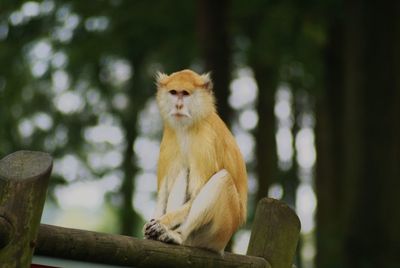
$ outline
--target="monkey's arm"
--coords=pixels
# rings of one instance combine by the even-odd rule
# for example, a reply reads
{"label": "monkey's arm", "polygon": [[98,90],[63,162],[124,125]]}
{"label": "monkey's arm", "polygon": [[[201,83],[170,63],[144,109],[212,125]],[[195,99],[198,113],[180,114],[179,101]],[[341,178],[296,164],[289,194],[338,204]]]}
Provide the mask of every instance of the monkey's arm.
{"label": "monkey's arm", "polygon": [[167,181],[168,180],[164,179],[161,184],[161,186],[159,192],[157,196],[157,203],[155,211],[152,217],[152,219],[157,219],[161,217],[161,216],[165,214],[168,197],[167,185]]}
{"label": "monkey's arm", "polygon": [[172,228],[183,223],[183,222],[186,218],[189,212],[192,205],[194,199],[192,199],[187,202],[179,208],[164,215],[160,217],[158,221],[162,224],[166,226],[168,228]]}

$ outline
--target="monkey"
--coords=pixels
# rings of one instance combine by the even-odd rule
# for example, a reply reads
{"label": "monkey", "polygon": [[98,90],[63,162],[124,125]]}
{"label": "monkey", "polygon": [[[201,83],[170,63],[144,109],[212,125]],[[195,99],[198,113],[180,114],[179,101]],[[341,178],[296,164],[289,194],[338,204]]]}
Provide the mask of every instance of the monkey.
{"label": "monkey", "polygon": [[157,171],[157,203],[155,211],[150,221],[146,223],[143,229],[145,238],[170,243],[202,248],[223,254],[224,249],[234,233],[246,220],[247,200],[247,174],[244,159],[234,138],[226,125],[216,112],[215,98],[213,92],[213,85],[209,74],[199,74],[187,69],[169,75],[158,72],[156,76],[157,91],[156,96],[157,103],[163,122],[163,135],[161,140]]}

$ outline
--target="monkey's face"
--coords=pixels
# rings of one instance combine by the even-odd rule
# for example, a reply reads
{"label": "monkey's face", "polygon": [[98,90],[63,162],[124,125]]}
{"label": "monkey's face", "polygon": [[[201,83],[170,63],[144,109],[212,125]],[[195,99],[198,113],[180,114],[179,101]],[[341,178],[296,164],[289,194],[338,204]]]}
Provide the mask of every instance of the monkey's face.
{"label": "monkey's face", "polygon": [[184,126],[189,125],[197,121],[203,117],[208,113],[207,108],[210,106],[206,103],[211,101],[209,94],[202,89],[189,90],[187,89],[172,89],[166,88],[159,91],[157,95],[158,103],[161,114],[164,120],[165,120],[173,126]]}
{"label": "monkey's face", "polygon": [[204,87],[205,83],[209,83],[209,81],[204,81],[203,77],[198,75],[193,72],[185,70],[168,76],[159,74],[158,81],[158,85],[157,100],[161,115],[171,126],[186,126],[196,122],[214,110],[214,101],[211,89]]}
{"label": "monkey's face", "polygon": [[189,120],[192,116],[189,107],[191,107],[191,94],[188,90],[182,89],[167,89],[164,98],[166,98],[164,105],[168,106],[164,108],[168,109],[165,111],[169,117],[173,120],[182,121]]}

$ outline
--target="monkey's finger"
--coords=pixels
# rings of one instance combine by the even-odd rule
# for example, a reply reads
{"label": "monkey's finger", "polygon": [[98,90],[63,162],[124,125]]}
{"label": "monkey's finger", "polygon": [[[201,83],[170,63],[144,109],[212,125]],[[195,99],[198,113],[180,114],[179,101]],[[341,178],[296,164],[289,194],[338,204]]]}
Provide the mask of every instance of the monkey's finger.
{"label": "monkey's finger", "polygon": [[160,233],[163,232],[163,228],[159,225],[158,224],[153,226],[149,229],[149,232],[156,232]]}
{"label": "monkey's finger", "polygon": [[150,229],[146,229],[144,233],[146,234],[144,235],[149,235],[150,233]]}
{"label": "monkey's finger", "polygon": [[149,236],[149,239],[154,240],[159,240],[158,237],[160,236],[158,236],[152,235],[154,236]]}
{"label": "monkey's finger", "polygon": [[150,232],[155,229],[156,226],[151,226],[145,230],[148,232]]}
{"label": "monkey's finger", "polygon": [[159,230],[158,226],[152,226],[152,227],[146,230],[145,233],[146,234],[151,236],[155,235],[160,232],[160,228]]}
{"label": "monkey's finger", "polygon": [[145,230],[148,230],[155,225],[155,222],[151,222],[153,223],[147,223],[145,226]]}
{"label": "monkey's finger", "polygon": [[160,232],[157,230],[152,230],[147,234],[150,236],[154,237],[155,236],[159,236]]}
{"label": "monkey's finger", "polygon": [[145,224],[150,227],[151,226],[153,226],[159,223],[154,219],[151,219],[153,220],[149,220],[151,221]]}
{"label": "monkey's finger", "polygon": [[152,223],[150,226],[149,224],[149,229],[161,228],[161,225],[157,222]]}

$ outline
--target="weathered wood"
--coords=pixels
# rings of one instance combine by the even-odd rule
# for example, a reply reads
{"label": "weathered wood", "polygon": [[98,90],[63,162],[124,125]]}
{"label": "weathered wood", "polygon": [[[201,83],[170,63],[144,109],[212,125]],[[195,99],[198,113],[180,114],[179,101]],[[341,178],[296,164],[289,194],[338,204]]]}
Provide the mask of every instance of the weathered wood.
{"label": "weathered wood", "polygon": [[8,245],[11,240],[13,233],[13,229],[11,225],[4,217],[0,216],[0,249],[1,249]]}
{"label": "weathered wood", "polygon": [[0,160],[0,259],[1,267],[30,267],[35,241],[46,196],[47,187],[52,166],[52,159],[48,154],[40,152],[23,151],[19,151],[11,154]]}
{"label": "weathered wood", "polygon": [[263,258],[226,253],[222,256],[216,253],[200,249],[182,246],[167,244],[161,242],[150,240],[145,240],[132,237],[94,232],[60,227],[41,224],[40,228],[35,253],[35,255],[39,255],[99,263],[127,266],[142,267],[252,267],[271,267],[267,261]]}
{"label": "weathered wood", "polygon": [[277,200],[269,198],[263,198],[258,204],[253,225],[247,254],[253,256],[257,256],[265,258],[274,268],[291,268],[296,249],[300,230],[300,223],[299,219],[293,210],[289,208],[286,204]]}

